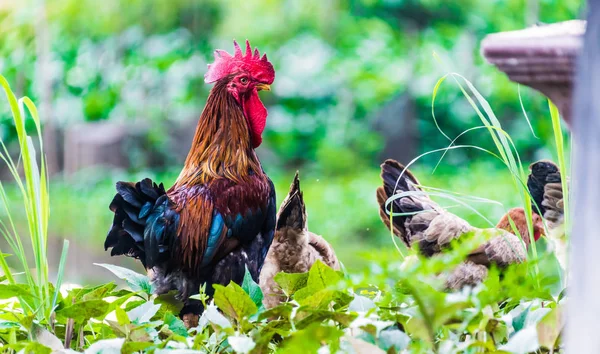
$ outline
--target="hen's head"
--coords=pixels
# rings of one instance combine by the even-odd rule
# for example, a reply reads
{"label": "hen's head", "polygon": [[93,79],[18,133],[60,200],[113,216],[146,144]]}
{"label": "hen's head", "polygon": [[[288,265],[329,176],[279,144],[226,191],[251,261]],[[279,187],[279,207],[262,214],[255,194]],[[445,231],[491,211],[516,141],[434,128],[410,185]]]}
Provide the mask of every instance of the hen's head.
{"label": "hen's head", "polygon": [[223,80],[227,80],[227,90],[241,106],[245,117],[250,127],[253,147],[258,147],[262,141],[262,136],[266,123],[267,111],[260,100],[257,92],[261,90],[270,90],[270,85],[274,82],[275,72],[265,53],[261,58],[258,48],[253,51],[247,39],[245,54],[235,40],[234,42],[234,55],[230,55],[226,50],[215,50],[214,55],[215,59],[214,63],[208,65],[208,70],[205,76],[205,83],[211,83]]}
{"label": "hen's head", "polygon": [[[518,230],[526,245],[529,245],[530,239],[529,235],[529,230],[527,226],[526,216],[524,208],[520,207],[510,209],[507,214],[504,215],[499,222],[496,227],[510,232],[515,233],[510,223],[509,218],[510,218]],[[539,215],[533,213],[532,216],[533,230],[534,234],[533,237],[536,242],[541,236],[545,236],[545,231],[542,219]]]}

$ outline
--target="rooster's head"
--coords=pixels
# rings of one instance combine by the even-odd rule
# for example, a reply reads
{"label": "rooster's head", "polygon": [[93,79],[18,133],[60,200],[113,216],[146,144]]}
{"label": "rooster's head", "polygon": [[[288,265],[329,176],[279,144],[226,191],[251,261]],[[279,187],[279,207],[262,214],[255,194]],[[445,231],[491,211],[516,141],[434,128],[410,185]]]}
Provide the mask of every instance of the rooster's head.
{"label": "rooster's head", "polygon": [[267,111],[260,99],[257,92],[261,90],[270,90],[270,86],[273,82],[275,77],[274,68],[267,58],[266,53],[261,57],[258,49],[252,50],[250,43],[246,41],[245,55],[238,44],[234,40],[234,56],[223,50],[215,50],[214,55],[215,59],[214,63],[208,65],[208,70],[205,76],[205,83],[211,83],[226,79],[227,85],[227,90],[241,106],[245,117],[249,123],[254,149],[262,143],[262,133],[266,124]]}

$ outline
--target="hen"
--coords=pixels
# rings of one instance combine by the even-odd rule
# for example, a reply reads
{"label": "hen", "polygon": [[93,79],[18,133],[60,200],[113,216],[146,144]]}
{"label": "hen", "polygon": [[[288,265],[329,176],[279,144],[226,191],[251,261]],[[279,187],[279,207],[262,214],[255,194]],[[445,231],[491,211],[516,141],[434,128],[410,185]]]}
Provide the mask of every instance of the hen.
{"label": "hen", "polygon": [[112,248],[111,256],[124,255],[139,259],[148,272],[158,295],[176,289],[178,298],[185,303],[181,313],[187,325],[193,325],[194,317],[203,310],[200,302],[188,298],[199,292],[200,285],[205,284],[209,297],[214,291],[212,284],[242,283],[246,266],[256,282],[274,234],[276,211],[275,191],[272,183],[265,173],[254,150],[261,144],[268,112],[258,97],[259,90],[269,90],[275,75],[272,64],[246,41],[245,55],[234,40],[235,54],[231,55],[224,50],[215,50],[215,63],[210,64],[205,77],[205,83],[214,83],[198,123],[191,149],[180,174],[174,185],[167,190],[148,179],[136,183],[117,182],[117,193],[109,207],[115,214],[112,227],[106,237],[105,249]]}
{"label": "hen", "polygon": [[[465,262],[458,267],[447,282],[448,288],[459,288],[465,285],[479,283],[487,274],[487,267],[493,264],[503,267],[513,263],[521,262],[526,259],[526,252],[520,239],[513,233],[509,218],[513,221],[527,248],[530,239],[524,210],[520,208],[513,208],[502,218],[495,228],[481,229],[471,226],[468,222],[442,208],[422,191],[415,176],[401,164],[393,160],[387,160],[381,165],[383,185],[377,189],[377,199],[380,206],[380,218],[409,248],[416,244],[422,254],[428,257],[440,252],[453,240],[468,232],[491,234],[495,236],[470,253]],[[539,216],[533,216],[534,241],[544,234],[543,225]],[[396,193],[409,192],[410,194],[394,200],[386,207],[386,201]],[[408,215],[395,215],[390,218],[389,210],[395,213],[405,213]]]}
{"label": "hen", "polygon": [[334,251],[330,245],[320,236],[308,231],[306,210],[300,185],[298,173],[296,173],[288,194],[281,206],[278,214],[274,239],[267,255],[263,269],[260,275],[260,286],[264,295],[263,305],[267,308],[272,308],[284,300],[281,290],[274,280],[274,276],[279,272],[294,273],[307,272],[316,261],[320,260],[331,268],[338,270],[340,266]]}
{"label": "hen", "polygon": [[561,174],[557,165],[550,161],[546,160],[541,160],[530,165],[530,175],[528,176],[527,185],[532,198],[532,210],[542,216],[549,222],[549,228],[552,229],[563,223],[564,215],[564,210],[562,184]]}

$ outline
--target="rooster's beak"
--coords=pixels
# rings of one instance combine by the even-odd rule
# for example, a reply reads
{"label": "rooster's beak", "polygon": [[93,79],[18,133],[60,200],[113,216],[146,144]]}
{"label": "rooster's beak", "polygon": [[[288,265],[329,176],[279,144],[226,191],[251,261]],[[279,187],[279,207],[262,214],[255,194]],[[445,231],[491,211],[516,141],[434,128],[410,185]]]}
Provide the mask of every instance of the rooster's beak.
{"label": "rooster's beak", "polygon": [[260,83],[256,85],[257,90],[260,91],[262,90],[269,91],[271,90],[270,85],[261,83]]}

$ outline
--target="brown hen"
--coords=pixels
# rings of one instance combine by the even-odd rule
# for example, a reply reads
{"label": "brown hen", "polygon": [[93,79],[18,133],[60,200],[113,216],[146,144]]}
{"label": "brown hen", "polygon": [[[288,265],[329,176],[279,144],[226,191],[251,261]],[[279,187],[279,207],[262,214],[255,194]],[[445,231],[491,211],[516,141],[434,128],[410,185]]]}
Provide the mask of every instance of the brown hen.
{"label": "brown hen", "polygon": [[267,308],[272,308],[285,299],[280,288],[274,279],[275,275],[280,272],[291,273],[300,273],[307,272],[318,259],[335,270],[339,270],[340,265],[333,249],[321,236],[308,231],[306,210],[300,185],[298,173],[296,173],[288,194],[280,208],[277,218],[275,235],[260,275],[260,286],[264,295],[263,305]]}

